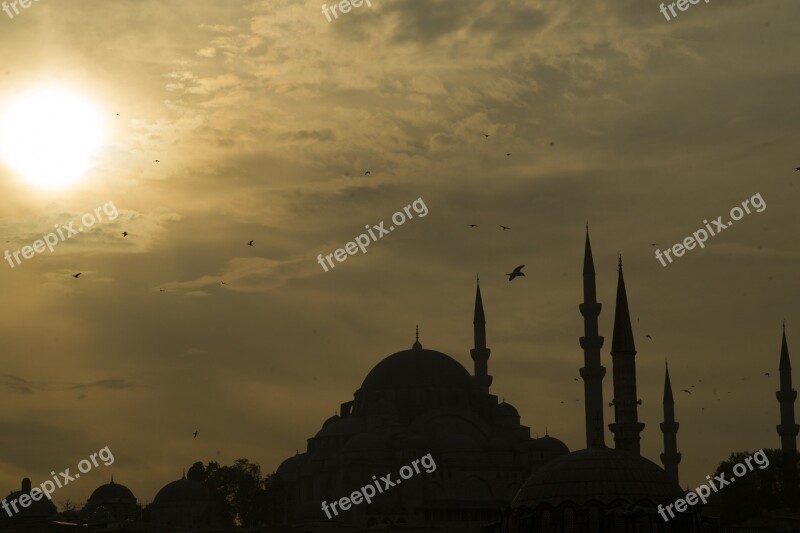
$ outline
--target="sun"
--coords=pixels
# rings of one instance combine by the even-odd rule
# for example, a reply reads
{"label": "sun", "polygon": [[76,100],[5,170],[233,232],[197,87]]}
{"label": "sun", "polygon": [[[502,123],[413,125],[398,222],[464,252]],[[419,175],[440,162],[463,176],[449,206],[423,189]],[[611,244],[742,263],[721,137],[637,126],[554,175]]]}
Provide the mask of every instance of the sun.
{"label": "sun", "polygon": [[61,88],[37,88],[21,94],[7,102],[0,115],[0,155],[7,165],[27,183],[39,187],[51,189],[62,188],[73,183],[85,174],[105,135],[105,125],[101,115],[91,101]]}

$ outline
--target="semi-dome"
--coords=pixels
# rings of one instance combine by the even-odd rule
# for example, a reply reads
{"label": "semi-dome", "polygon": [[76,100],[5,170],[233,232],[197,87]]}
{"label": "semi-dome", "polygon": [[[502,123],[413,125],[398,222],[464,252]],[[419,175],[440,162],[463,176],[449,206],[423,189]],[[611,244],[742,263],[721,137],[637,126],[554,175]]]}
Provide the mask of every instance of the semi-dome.
{"label": "semi-dome", "polygon": [[172,482],[163,487],[157,494],[154,500],[154,504],[168,504],[192,502],[203,502],[209,499],[208,491],[199,483],[193,480],[183,477],[183,478]]}
{"label": "semi-dome", "polygon": [[512,507],[526,506],[532,508],[545,503],[555,506],[567,501],[579,506],[591,501],[607,504],[620,500],[632,503],[644,501],[654,502],[669,501],[682,497],[683,493],[679,486],[673,482],[662,469],[648,459],[626,451],[604,448],[597,448],[577,451],[554,459],[533,473],[520,490],[512,503]]}
{"label": "semi-dome", "polygon": [[122,501],[136,501],[136,499],[132,492],[125,486],[114,482],[112,478],[110,482],[99,487],[93,492],[89,498],[89,503],[98,503]]}
{"label": "semi-dome", "polygon": [[395,353],[387,357],[375,366],[369,373],[364,380],[361,387],[361,391],[380,391],[390,389],[402,389],[424,387],[470,389],[473,385],[472,378],[467,370],[454,359],[444,353],[419,347]]}
{"label": "semi-dome", "polygon": [[292,475],[298,472],[303,464],[303,458],[298,454],[287,459],[282,462],[277,468],[276,473],[282,476]]}

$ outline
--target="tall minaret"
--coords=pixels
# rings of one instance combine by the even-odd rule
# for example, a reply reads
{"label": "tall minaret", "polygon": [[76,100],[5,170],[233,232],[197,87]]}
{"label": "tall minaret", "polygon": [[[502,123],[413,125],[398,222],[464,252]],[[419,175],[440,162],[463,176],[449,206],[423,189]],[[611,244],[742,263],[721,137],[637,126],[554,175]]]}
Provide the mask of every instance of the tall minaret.
{"label": "tall minaret", "polygon": [[781,438],[781,446],[783,463],[782,467],[784,480],[787,489],[787,498],[796,493],[798,484],[797,459],[797,437],[800,427],[795,422],[794,403],[798,393],[792,387],[791,366],[789,356],[784,324],[779,368],[780,376],[780,390],[775,393],[780,404],[781,422],[777,427],[777,431]]}
{"label": "tall minaret", "polygon": [[640,454],[640,434],[644,427],[638,420],[637,405],[641,403],[637,398],[635,359],[636,352],[634,342],[622,269],[622,260],[620,255],[619,261],[618,282],[614,325],[611,352],[613,364],[613,375],[615,418],[615,423],[609,425],[610,430],[614,433],[615,448],[629,451],[638,455]]}
{"label": "tall minaret", "polygon": [[601,364],[600,350],[604,342],[604,337],[598,335],[598,319],[602,305],[597,302],[596,295],[595,273],[587,223],[583,272],[583,282],[584,302],[578,306],[584,319],[584,336],[580,337],[580,345],[584,352],[584,367],[580,369],[580,374],[584,381],[586,440],[586,448],[605,447],[604,434],[602,381],[606,373],[606,369]]}
{"label": "tall minaret", "polygon": [[678,466],[683,455],[677,451],[677,440],[676,435],[680,424],[675,422],[674,401],[668,367],[666,369],[663,401],[664,421],[660,425],[664,438],[664,452],[659,456],[666,472],[676,485],[679,485]]}
{"label": "tall minaret", "polygon": [[491,350],[486,347],[486,324],[478,278],[477,285],[473,324],[474,328],[474,348],[470,350],[471,356],[474,362],[474,379],[484,392],[488,393],[492,380],[492,376],[488,375],[488,361]]}

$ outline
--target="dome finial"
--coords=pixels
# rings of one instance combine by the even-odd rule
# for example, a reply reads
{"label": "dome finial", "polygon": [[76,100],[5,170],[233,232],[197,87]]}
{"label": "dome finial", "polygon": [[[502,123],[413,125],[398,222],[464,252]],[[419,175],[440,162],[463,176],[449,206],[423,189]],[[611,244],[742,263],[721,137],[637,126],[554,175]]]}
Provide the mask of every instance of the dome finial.
{"label": "dome finial", "polygon": [[114,484],[114,481],[113,474],[111,475],[111,479],[110,483],[113,484]]}
{"label": "dome finial", "polygon": [[421,343],[419,341],[419,327],[417,324],[416,329],[416,338],[415,342],[413,346],[413,349],[421,349],[422,347]]}
{"label": "dome finial", "polygon": [[546,428],[545,437],[548,437],[549,435],[547,425]]}
{"label": "dome finial", "polygon": [[622,255],[620,252],[618,255],[618,271],[621,272],[622,270]]}

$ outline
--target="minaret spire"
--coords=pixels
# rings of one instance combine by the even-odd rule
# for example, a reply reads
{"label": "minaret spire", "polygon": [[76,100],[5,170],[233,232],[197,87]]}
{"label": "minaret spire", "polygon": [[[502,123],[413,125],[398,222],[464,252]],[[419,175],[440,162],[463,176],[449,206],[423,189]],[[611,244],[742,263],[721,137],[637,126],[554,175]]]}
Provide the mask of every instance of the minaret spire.
{"label": "minaret spire", "polygon": [[792,387],[792,376],[784,323],[783,328],[779,368],[780,380],[780,390],[775,393],[780,405],[781,422],[777,427],[777,431],[781,438],[782,466],[784,483],[787,488],[785,496],[789,500],[793,501],[798,487],[797,456],[797,437],[800,427],[795,421],[794,403],[798,394]]}
{"label": "minaret spire", "polygon": [[584,320],[584,335],[579,340],[584,353],[584,366],[579,372],[584,381],[586,448],[605,447],[604,434],[602,381],[607,371],[601,364],[600,350],[604,342],[604,338],[598,334],[598,319],[602,306],[596,299],[596,287],[594,267],[587,222],[584,257],[583,276],[584,302],[578,306]]}
{"label": "minaret spire", "polygon": [[615,315],[611,352],[613,363],[613,367],[615,422],[609,425],[610,430],[614,433],[615,447],[640,455],[640,434],[645,425],[638,421],[638,412],[637,405],[642,402],[637,399],[635,357],[636,353],[622,268],[622,258],[620,254],[618,266],[618,282]]}
{"label": "minaret spire", "polygon": [[674,402],[668,367],[665,363],[665,379],[663,405],[664,417],[664,421],[660,425],[664,440],[664,452],[659,456],[666,472],[676,485],[679,485],[678,466],[683,455],[677,451],[677,432],[680,425],[675,421]]}
{"label": "minaret spire", "polygon": [[479,278],[477,278],[477,283],[473,322],[474,338],[474,348],[469,351],[474,362],[474,379],[484,392],[488,393],[493,378],[488,373],[488,361],[491,351],[486,345],[486,325],[485,316],[479,282]]}
{"label": "minaret spire", "polygon": [[417,324],[416,329],[416,337],[415,342],[412,347],[413,349],[418,350],[422,349],[422,345],[419,341],[419,327]]}

